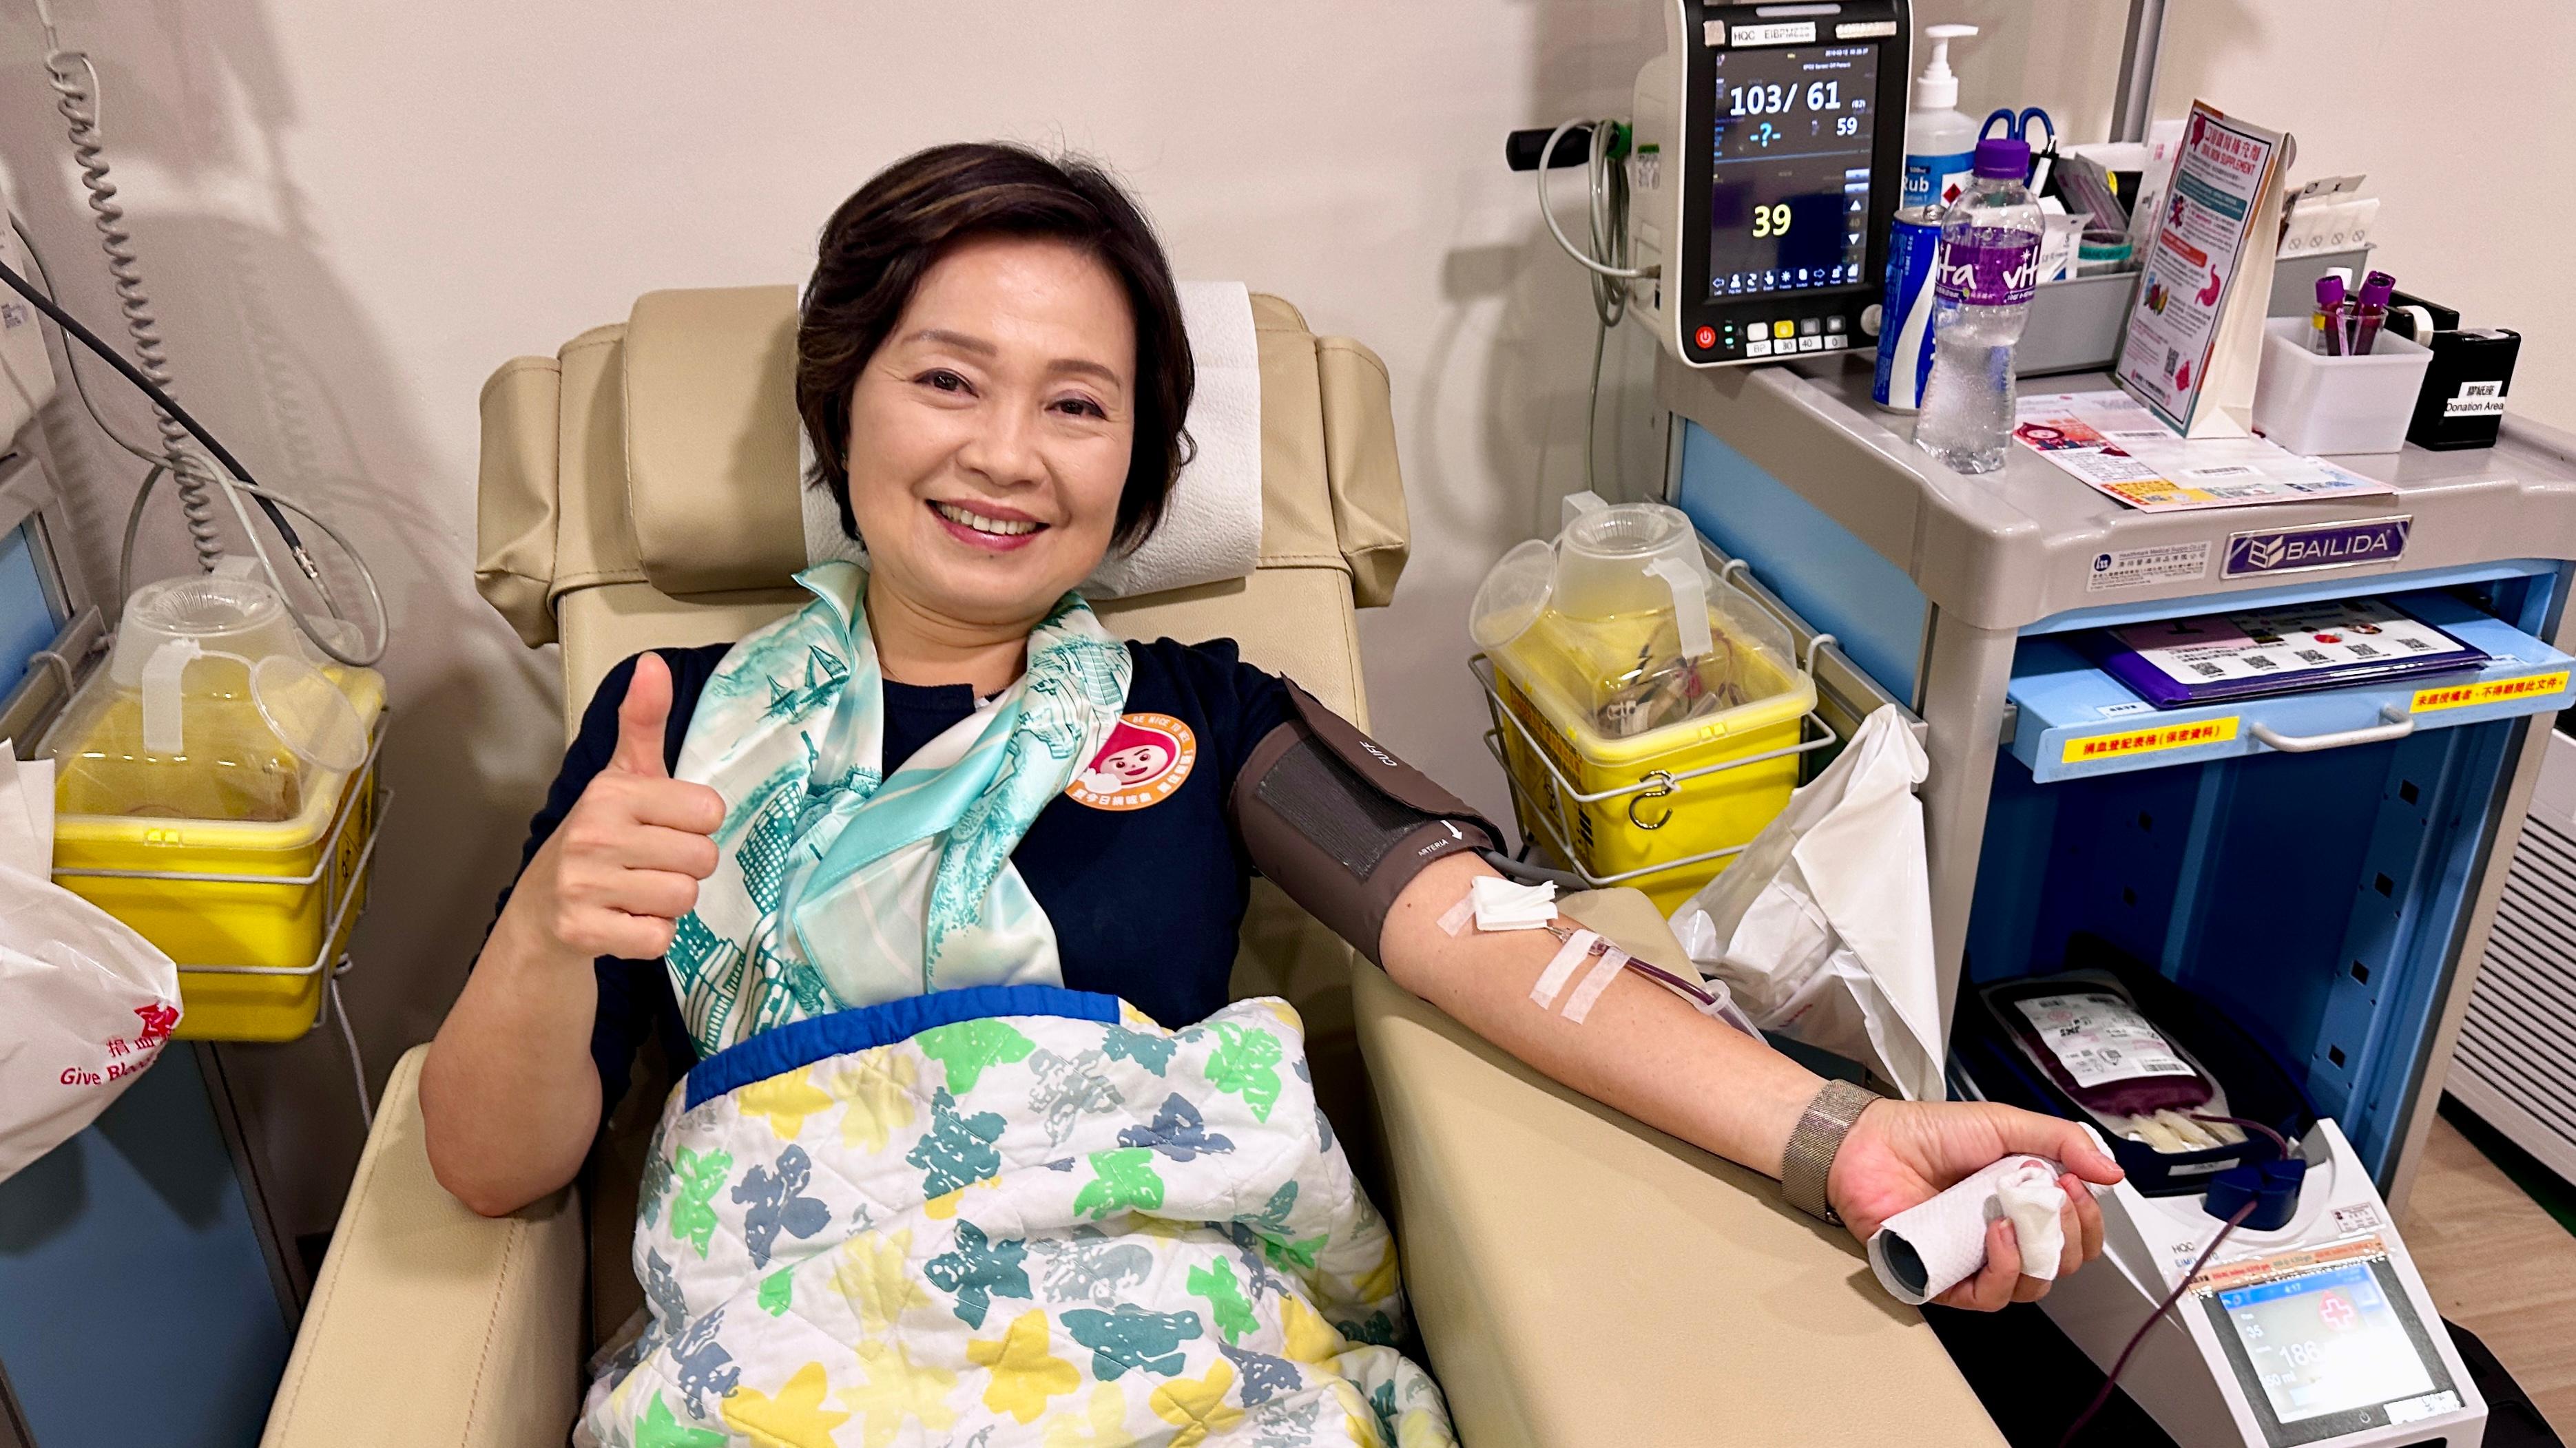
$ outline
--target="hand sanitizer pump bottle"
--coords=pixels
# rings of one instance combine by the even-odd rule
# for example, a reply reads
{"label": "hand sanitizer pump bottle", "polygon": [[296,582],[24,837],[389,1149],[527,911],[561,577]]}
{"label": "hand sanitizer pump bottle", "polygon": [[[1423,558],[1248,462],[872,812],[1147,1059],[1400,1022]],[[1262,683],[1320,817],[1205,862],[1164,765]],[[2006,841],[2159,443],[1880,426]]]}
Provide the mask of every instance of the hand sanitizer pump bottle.
{"label": "hand sanitizer pump bottle", "polygon": [[1905,149],[1901,208],[1946,209],[1957,197],[1971,175],[1979,125],[1957,108],[1958,81],[1949,64],[1948,50],[1951,40],[1978,34],[1976,25],[1934,24],[1923,31],[1932,44],[1932,56],[1914,84],[1905,133]]}

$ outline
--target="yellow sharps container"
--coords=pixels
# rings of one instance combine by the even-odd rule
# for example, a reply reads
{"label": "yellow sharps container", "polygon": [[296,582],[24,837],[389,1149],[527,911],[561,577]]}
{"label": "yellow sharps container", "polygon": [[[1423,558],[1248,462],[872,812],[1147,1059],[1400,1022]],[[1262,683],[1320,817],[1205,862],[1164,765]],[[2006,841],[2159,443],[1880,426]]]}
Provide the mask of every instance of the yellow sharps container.
{"label": "yellow sharps container", "polygon": [[1477,596],[1470,629],[1492,663],[1499,729],[1522,832],[1549,844],[1594,879],[1636,886],[1668,914],[1729,863],[1731,854],[1690,864],[1691,858],[1746,844],[1782,810],[1798,781],[1804,717],[1815,707],[1815,684],[1797,664],[1787,626],[1707,570],[1687,517],[1660,503],[1597,507],[1571,521],[1554,543],[1526,542],[1498,563]]}
{"label": "yellow sharps container", "polygon": [[[177,1037],[275,1042],[301,1036],[315,1021],[327,979],[361,910],[377,806],[373,740],[384,703],[383,677],[371,669],[315,668],[300,656],[208,650],[194,639],[152,640],[148,651],[130,650],[122,633],[117,656],[87,682],[46,738],[56,769],[55,880],[133,927],[180,965],[183,1015]],[[239,583],[237,579],[186,580],[199,595]],[[202,613],[214,606],[203,596],[185,601]],[[139,591],[129,616],[153,602]]]}

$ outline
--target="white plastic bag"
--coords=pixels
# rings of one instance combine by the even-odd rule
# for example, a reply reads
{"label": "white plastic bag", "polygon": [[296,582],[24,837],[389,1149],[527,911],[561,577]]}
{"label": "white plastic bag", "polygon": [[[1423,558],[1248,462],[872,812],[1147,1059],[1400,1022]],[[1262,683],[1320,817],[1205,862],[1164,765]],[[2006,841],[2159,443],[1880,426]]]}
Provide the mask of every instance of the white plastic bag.
{"label": "white plastic bag", "polygon": [[1841,755],[1815,780],[1797,791],[1786,808],[1729,867],[1674,913],[1673,932],[1703,971],[1728,983],[1736,1001],[1759,1025],[1872,1066],[1910,1100],[1944,1097],[1922,810],[1912,791],[1928,772],[1928,759],[1892,706],[1867,718]]}
{"label": "white plastic bag", "polygon": [[19,765],[0,742],[0,1181],[42,1156],[93,1121],[156,1057],[180,1018],[178,977],[172,960],[125,924],[47,879],[51,843],[50,772]]}

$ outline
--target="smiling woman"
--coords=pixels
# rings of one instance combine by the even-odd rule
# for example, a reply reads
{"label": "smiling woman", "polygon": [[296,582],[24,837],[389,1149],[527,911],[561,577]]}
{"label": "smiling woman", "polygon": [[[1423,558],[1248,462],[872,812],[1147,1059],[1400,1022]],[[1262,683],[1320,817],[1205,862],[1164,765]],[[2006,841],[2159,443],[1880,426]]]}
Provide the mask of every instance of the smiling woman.
{"label": "smiling woman", "polygon": [[[1560,919],[1548,931],[1452,932],[1439,923],[1483,875],[1500,832],[1286,681],[1240,661],[1232,642],[1120,642],[1074,590],[1110,550],[1150,534],[1187,453],[1193,365],[1168,262],[1135,205],[1097,168],[1004,146],[962,144],[908,157],[864,185],[824,227],[797,334],[796,402],[816,461],[805,485],[829,490],[868,563],[826,562],[798,575],[812,602],[734,644],[639,654],[603,679],[528,839],[519,876],[420,1077],[427,1152],[442,1184],[484,1213],[511,1212],[573,1178],[648,1037],[677,1063],[775,1056],[785,1027],[974,1004],[980,987],[1036,987],[1112,998],[1192,1040],[1224,1039],[1226,1091],[1275,1077],[1282,1050],[1195,1026],[1222,1016],[1255,866],[1405,987],[1557,1080],[1734,1160],[1790,1178],[1795,1202],[1861,1233],[2003,1155],[2024,1152],[2065,1161],[2061,1271],[2099,1251],[2101,1217],[2082,1186],[2118,1176],[2071,1124],[1993,1106],[1884,1102],[1816,1076],[1604,954],[1585,977],[1583,1012],[1550,1007],[1591,938]],[[830,1145],[774,1120],[779,1153],[724,1199],[782,1213]],[[1986,1269],[1944,1300],[1989,1308],[2042,1292],[2001,1223],[1986,1241]],[[967,1160],[1030,1124],[997,1113],[954,1119],[908,1162]],[[709,1201],[735,1158],[692,1145],[693,1181],[669,1222]],[[1010,1055],[1066,1078],[1017,1099],[1074,1101],[1076,1062]],[[1235,1368],[1208,1347],[1188,1373],[1219,1396]],[[670,1349],[711,1364],[713,1316]],[[1392,1291],[1396,1264],[1371,1248],[1355,1271]],[[1116,1306],[1191,1327],[1167,1297]],[[1154,1150],[1123,1138],[1098,1155],[1141,1167]],[[1161,1196],[1124,1165],[1109,1191]],[[961,1098],[990,1060],[946,1074]],[[1326,1123],[1288,1112],[1330,1155]],[[1263,1085],[1253,1125],[1275,1128]]]}

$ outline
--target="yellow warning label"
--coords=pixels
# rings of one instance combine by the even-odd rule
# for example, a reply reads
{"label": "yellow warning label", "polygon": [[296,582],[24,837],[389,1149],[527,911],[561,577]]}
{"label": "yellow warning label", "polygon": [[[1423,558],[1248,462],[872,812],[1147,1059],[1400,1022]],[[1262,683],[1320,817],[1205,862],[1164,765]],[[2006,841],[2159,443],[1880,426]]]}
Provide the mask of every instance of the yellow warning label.
{"label": "yellow warning label", "polygon": [[2063,746],[2062,763],[2083,763],[2158,751],[2185,748],[2233,740],[2238,732],[2239,716],[2224,716],[2131,731],[2069,738]]}
{"label": "yellow warning label", "polygon": [[2567,670],[2547,674],[2460,684],[2419,690],[2413,695],[2411,710],[2417,712],[2486,704],[2553,695],[2565,690],[2571,677]]}

